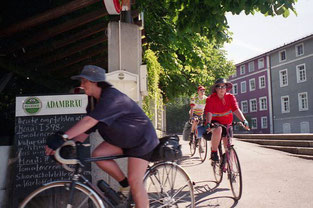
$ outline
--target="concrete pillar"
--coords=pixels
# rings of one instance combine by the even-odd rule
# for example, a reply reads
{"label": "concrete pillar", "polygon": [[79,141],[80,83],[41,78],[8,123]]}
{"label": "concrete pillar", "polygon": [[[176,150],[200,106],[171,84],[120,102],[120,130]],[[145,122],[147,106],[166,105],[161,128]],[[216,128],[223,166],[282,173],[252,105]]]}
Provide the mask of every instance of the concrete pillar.
{"label": "concrete pillar", "polygon": [[0,207],[6,207],[6,202],[7,204],[6,198],[7,200],[7,194],[6,192],[8,187],[6,187],[7,183],[6,183],[9,179],[7,178],[8,164],[8,159],[10,154],[11,146],[0,146],[0,185]]}
{"label": "concrete pillar", "polygon": [[141,32],[139,26],[133,24],[121,22],[110,22],[108,25],[108,72],[119,70],[124,70],[138,75],[139,73],[140,66],[142,62],[142,55],[141,36]]}

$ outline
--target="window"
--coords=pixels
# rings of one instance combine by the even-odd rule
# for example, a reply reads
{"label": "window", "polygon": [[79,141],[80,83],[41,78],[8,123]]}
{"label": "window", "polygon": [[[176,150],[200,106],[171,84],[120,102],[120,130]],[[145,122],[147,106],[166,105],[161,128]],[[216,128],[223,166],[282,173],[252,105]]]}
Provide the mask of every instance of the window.
{"label": "window", "polygon": [[309,122],[301,122],[300,125],[300,132],[303,133],[310,133],[310,131]]}
{"label": "window", "polygon": [[235,95],[239,94],[238,93],[238,85],[237,84],[233,84],[233,88],[232,88],[234,96]]}
{"label": "window", "polygon": [[282,96],[281,99],[281,112],[284,113],[288,113],[290,112],[289,97],[290,96]]}
{"label": "window", "polygon": [[245,65],[241,65],[240,68],[240,75],[246,74],[245,73]]}
{"label": "window", "polygon": [[282,62],[286,60],[287,59],[286,54],[286,50],[282,50],[284,51],[280,51],[279,54],[279,61]]}
{"label": "window", "polygon": [[264,58],[260,58],[262,59],[258,59],[258,69],[260,69],[264,68]]}
{"label": "window", "polygon": [[257,110],[257,100],[256,99],[252,99],[248,102],[250,102],[250,112],[256,112]]}
{"label": "window", "polygon": [[265,117],[261,117],[261,128],[264,129],[268,128],[268,120],[266,116]]}
{"label": "window", "polygon": [[260,111],[268,110],[267,109],[267,97],[260,97],[259,100],[259,107]]}
{"label": "window", "polygon": [[280,86],[281,87],[288,86],[288,74],[287,69],[283,69],[285,70],[280,70],[279,72]]}
{"label": "window", "polygon": [[254,70],[254,62],[249,62],[248,66],[248,70],[249,72],[253,72]]}
{"label": "window", "polygon": [[296,57],[300,56],[304,54],[304,47],[303,43],[299,44],[295,46],[296,53]]}
{"label": "window", "polygon": [[298,97],[299,111],[304,111],[308,110],[308,96],[307,92],[302,92],[304,93],[298,93]]}
{"label": "window", "polygon": [[256,88],[255,79],[253,78],[254,79],[250,79],[249,82],[249,87],[250,91],[254,91]]}
{"label": "window", "polygon": [[265,88],[266,85],[265,76],[260,76],[259,79],[259,89]]}
{"label": "window", "polygon": [[242,81],[244,82],[241,82],[241,93],[245,93],[247,91],[246,86],[246,81]]}
{"label": "window", "polygon": [[248,103],[245,99],[245,101],[241,101],[241,109],[243,113],[248,113]]}
{"label": "window", "polygon": [[305,82],[306,80],[306,69],[305,64],[301,64],[301,65],[296,66],[297,79],[297,83]]}
{"label": "window", "polygon": [[251,118],[251,129],[257,129],[257,118]]}
{"label": "window", "polygon": [[283,133],[291,133],[290,123],[283,123]]}

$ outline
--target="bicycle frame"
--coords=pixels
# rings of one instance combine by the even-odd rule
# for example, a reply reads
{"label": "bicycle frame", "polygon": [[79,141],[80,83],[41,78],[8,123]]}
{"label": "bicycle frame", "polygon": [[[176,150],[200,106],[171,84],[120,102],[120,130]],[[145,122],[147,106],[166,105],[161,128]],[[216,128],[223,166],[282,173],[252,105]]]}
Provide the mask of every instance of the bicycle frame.
{"label": "bicycle frame", "polygon": [[[214,162],[213,160],[212,164],[214,175],[218,184],[219,183],[221,182],[223,177],[223,172],[228,173],[228,177],[235,200],[239,200],[241,196],[242,192],[242,176],[239,159],[232,143],[231,126],[238,124],[242,125],[241,121],[227,126],[220,124],[215,124],[216,128],[220,126],[226,128],[226,140],[227,144],[225,146],[225,141],[221,142],[223,138],[221,138],[218,148],[218,152],[221,158],[220,162]],[[223,154],[222,147],[222,142],[224,147],[225,152]]]}
{"label": "bicycle frame", "polygon": [[[109,156],[93,158],[80,158],[79,149],[82,145],[77,145],[73,140],[69,140],[62,145],[55,153],[55,157],[58,162],[62,164],[65,169],[73,172],[71,179],[66,181],[57,181],[45,184],[32,192],[20,203],[20,208],[31,207],[67,207],[65,208],[88,206],[93,205],[92,207],[102,208],[106,207],[117,208],[133,207],[135,205],[131,196],[127,197],[119,194],[110,188],[109,183],[99,188],[91,183],[86,177],[82,175],[85,163],[107,160],[111,160],[128,157],[128,155],[123,155]],[[150,206],[151,208],[164,207],[181,206],[195,208],[195,203],[193,183],[187,173],[177,163],[169,161],[160,161],[148,165],[143,181],[147,189]],[[74,159],[65,159],[60,154],[60,149],[65,146],[72,146],[76,149]],[[178,184],[172,180],[174,177]],[[72,168],[67,165],[74,165]],[[46,197],[51,195],[51,199]]]}
{"label": "bicycle frame", "polygon": [[[110,156],[91,158],[87,158],[83,159],[83,161],[76,164],[75,167],[75,171],[73,176],[71,180],[69,181],[61,181],[64,182],[70,183],[70,195],[69,199],[68,204],[72,204],[74,189],[77,183],[78,184],[82,186],[88,190],[92,193],[96,193],[95,196],[99,196],[98,200],[101,202],[103,207],[104,207],[103,202],[101,201],[103,201],[109,206],[113,208],[117,207],[115,206],[111,203],[111,202],[108,197],[106,197],[102,191],[96,186],[89,181],[86,177],[81,174],[82,171],[84,166],[83,163],[86,162],[94,162],[106,160],[111,160],[128,157],[126,156],[128,155],[119,155],[115,156]],[[79,179],[83,179],[83,183],[79,183]],[[49,185],[47,184],[46,184],[44,185]]]}

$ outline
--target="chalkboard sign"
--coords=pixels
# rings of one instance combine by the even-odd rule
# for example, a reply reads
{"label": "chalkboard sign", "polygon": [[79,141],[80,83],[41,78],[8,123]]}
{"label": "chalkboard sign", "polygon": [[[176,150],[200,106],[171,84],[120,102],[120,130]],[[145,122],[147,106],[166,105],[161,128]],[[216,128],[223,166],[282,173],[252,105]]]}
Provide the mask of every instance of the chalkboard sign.
{"label": "chalkboard sign", "polygon": [[[41,96],[31,97],[17,97],[16,100],[15,139],[15,143],[14,147],[15,151],[16,163],[14,171],[13,190],[13,203],[12,207],[17,207],[19,202],[25,198],[31,192],[45,183],[57,180],[66,180],[70,178],[71,173],[63,169],[61,165],[58,164],[45,155],[45,146],[47,137],[57,131],[65,131],[72,126],[83,117],[86,112],[86,108],[88,101],[87,95],[75,94],[70,95]],[[84,175],[90,178],[90,164],[85,170]],[[90,156],[90,150],[86,148],[86,156]]]}

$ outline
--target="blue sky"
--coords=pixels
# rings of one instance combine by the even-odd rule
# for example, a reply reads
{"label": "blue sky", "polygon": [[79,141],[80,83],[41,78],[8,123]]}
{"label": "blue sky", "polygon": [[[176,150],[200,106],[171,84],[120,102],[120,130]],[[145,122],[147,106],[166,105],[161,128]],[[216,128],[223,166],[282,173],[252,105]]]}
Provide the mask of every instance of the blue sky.
{"label": "blue sky", "polygon": [[224,50],[227,50],[227,58],[234,61],[235,64],[239,63],[253,57],[291,42],[311,34],[313,34],[313,0],[299,0],[295,5],[297,16],[292,12],[286,19],[280,16],[272,17],[266,17],[263,15],[258,13],[254,15],[246,15],[243,13],[236,15],[227,14],[228,23],[230,27],[230,31],[233,32],[233,41],[229,44],[225,44]]}

